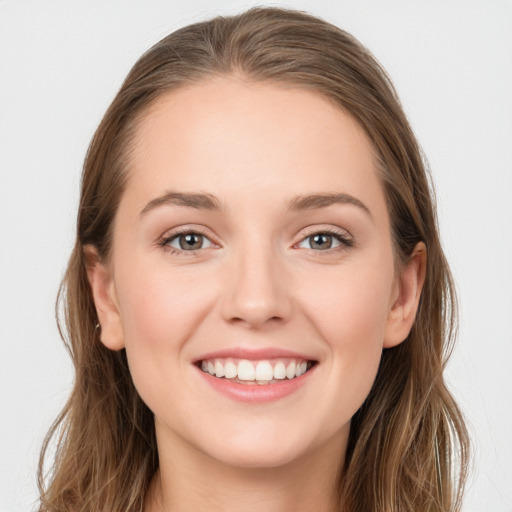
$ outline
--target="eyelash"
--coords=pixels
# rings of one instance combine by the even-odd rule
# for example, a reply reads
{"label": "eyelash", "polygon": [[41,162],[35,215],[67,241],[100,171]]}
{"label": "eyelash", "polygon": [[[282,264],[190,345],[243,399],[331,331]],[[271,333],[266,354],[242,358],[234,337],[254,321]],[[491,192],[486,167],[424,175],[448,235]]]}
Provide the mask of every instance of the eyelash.
{"label": "eyelash", "polygon": [[325,235],[331,237],[340,243],[339,246],[322,250],[317,250],[310,248],[306,248],[306,250],[311,251],[317,254],[324,255],[328,255],[337,252],[344,251],[351,248],[355,245],[353,239],[346,231],[338,230],[330,228],[331,229],[317,229],[308,233],[304,236],[301,239],[295,246],[296,246],[317,235]]}
{"label": "eyelash", "polygon": [[184,250],[175,248],[170,246],[169,244],[176,239],[183,235],[195,235],[200,236],[209,241],[213,246],[217,245],[211,241],[207,234],[200,229],[183,228],[168,235],[163,237],[157,244],[165,251],[172,255],[176,254],[186,256],[192,256],[196,255],[200,251],[206,248],[202,248],[195,250]]}
{"label": "eyelash", "polygon": [[[299,242],[293,245],[296,247],[300,244],[316,235],[326,235],[331,237],[341,244],[339,246],[322,250],[318,250],[311,248],[304,248],[307,250],[322,255],[322,253],[329,254],[346,250],[354,246],[354,240],[344,231],[339,230],[332,229],[318,230],[312,231],[301,238]],[[214,246],[217,245],[211,241],[207,234],[200,229],[195,229],[185,228],[163,237],[158,244],[162,249],[172,255],[177,254],[187,256],[195,256],[199,251],[210,248],[209,247],[192,250],[186,250],[174,248],[168,245],[182,235],[195,235],[200,236],[207,240]]]}

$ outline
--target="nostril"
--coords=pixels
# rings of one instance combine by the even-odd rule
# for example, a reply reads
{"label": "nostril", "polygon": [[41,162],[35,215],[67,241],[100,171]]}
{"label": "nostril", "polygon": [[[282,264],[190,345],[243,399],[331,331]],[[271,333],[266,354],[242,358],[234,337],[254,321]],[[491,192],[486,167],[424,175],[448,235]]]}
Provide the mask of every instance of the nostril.
{"label": "nostril", "polygon": [[246,314],[242,316],[234,316],[227,321],[233,324],[245,325],[250,329],[259,329],[265,326],[275,325],[280,323],[284,321],[284,318],[276,315],[270,316],[262,312],[251,311]]}

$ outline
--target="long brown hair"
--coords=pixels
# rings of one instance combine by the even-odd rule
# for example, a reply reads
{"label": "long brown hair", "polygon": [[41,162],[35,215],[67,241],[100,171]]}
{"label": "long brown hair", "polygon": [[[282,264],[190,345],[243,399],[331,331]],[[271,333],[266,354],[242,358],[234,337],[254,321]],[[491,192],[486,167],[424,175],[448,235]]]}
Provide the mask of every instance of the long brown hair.
{"label": "long brown hair", "polygon": [[[461,413],[443,381],[443,371],[456,332],[456,300],[451,277],[439,240],[433,193],[425,161],[389,79],[375,58],[352,36],[325,21],[301,12],[270,8],[254,8],[238,16],[222,17],[182,28],[163,39],[142,56],[130,72],[95,133],[84,163],[76,242],[59,294],[65,321],[61,331],[75,365],[75,382],[70,398],[48,434],[42,450],[39,467],[40,511],[106,512],[142,512],[147,488],[159,464],[152,413],[138,396],[131,379],[124,350],[113,352],[102,345],[95,327],[98,321],[87,276],[83,248],[88,243],[94,245],[103,259],[109,258],[113,221],[124,188],[131,143],[139,118],[162,94],[213,75],[239,74],[249,81],[288,84],[322,95],[350,114],[363,126],[378,155],[378,171],[388,203],[397,264],[405,262],[418,242],[423,240],[428,252],[426,278],[414,327],[404,343],[383,351],[377,378],[367,399],[352,420],[347,455],[340,463],[340,511],[403,512],[459,511],[468,460],[468,438]],[[49,472],[45,475],[45,461],[52,442],[56,444],[56,455]]]}

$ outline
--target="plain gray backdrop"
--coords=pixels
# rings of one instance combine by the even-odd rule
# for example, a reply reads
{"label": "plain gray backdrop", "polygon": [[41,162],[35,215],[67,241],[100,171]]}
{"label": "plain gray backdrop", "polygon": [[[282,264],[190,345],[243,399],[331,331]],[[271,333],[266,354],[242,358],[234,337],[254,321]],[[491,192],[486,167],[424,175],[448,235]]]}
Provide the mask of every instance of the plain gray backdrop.
{"label": "plain gray backdrop", "polygon": [[[72,379],[72,366],[60,341],[54,319],[54,299],[73,241],[81,164],[94,129],[130,67],[144,50],[175,28],[218,14],[232,14],[257,4],[251,1],[169,0],[130,1],[126,0],[0,0],[0,497],[0,512],[32,511],[37,496],[35,478],[38,454],[44,435],[68,395]],[[512,512],[512,21],[512,2],[505,0],[339,0],[291,1],[266,3],[305,10],[321,16],[354,34],[375,53],[392,77],[414,129],[429,160],[437,189],[442,237],[459,292],[461,322],[459,340],[447,371],[448,382],[466,415],[473,440],[474,462],[464,508],[468,512]]]}

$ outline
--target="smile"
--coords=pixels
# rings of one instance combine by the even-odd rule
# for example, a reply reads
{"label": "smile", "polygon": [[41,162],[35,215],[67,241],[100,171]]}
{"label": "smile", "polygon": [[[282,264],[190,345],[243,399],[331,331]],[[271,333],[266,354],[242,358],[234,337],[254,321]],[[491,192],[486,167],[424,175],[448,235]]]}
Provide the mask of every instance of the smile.
{"label": "smile", "polygon": [[275,384],[287,380],[291,380],[299,377],[307,372],[316,363],[314,361],[295,358],[284,358],[256,360],[241,359],[228,357],[226,358],[215,358],[202,360],[197,363],[198,367],[205,373],[218,378],[227,380],[241,384],[252,385],[262,385]]}

